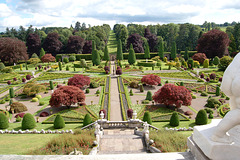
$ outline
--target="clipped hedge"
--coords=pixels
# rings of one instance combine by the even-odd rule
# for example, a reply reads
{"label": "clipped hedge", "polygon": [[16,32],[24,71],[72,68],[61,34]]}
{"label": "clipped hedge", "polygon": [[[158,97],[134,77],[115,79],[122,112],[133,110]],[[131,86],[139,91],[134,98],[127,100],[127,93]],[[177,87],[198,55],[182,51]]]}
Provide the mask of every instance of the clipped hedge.
{"label": "clipped hedge", "polygon": [[92,54],[57,54],[56,57],[56,61],[62,60],[62,56],[66,56],[70,57],[71,56],[75,56],[76,57],[76,61],[77,59],[78,61],[82,59],[88,60],[92,60]]}

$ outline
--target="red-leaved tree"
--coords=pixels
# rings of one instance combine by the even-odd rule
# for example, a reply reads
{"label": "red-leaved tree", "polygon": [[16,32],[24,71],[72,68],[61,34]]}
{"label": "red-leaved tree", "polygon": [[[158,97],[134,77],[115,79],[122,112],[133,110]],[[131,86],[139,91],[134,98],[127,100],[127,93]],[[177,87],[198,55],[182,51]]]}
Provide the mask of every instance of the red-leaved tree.
{"label": "red-leaved tree", "polygon": [[208,59],[204,53],[197,53],[193,55],[192,58],[193,60],[198,61],[199,61],[200,64],[203,64],[204,60],[207,59]]}
{"label": "red-leaved tree", "polygon": [[192,97],[189,90],[188,90],[183,86],[176,86],[173,84],[167,83],[169,84],[166,84],[160,89],[156,92],[155,92],[153,96],[153,100],[157,103],[161,103],[167,105],[165,106],[174,105],[178,108],[179,108],[183,105],[191,105]]}
{"label": "red-leaved tree", "polygon": [[50,54],[45,54],[41,59],[41,61],[45,63],[46,62],[55,62],[56,58],[55,60],[55,57]]}
{"label": "red-leaved tree", "polygon": [[84,102],[85,100],[85,95],[83,91],[77,87],[73,86],[63,86],[54,91],[54,92],[51,97],[49,102],[51,107],[59,107],[64,105],[70,108],[70,106],[76,103],[80,102]]}
{"label": "red-leaved tree", "polygon": [[71,86],[75,86],[81,89],[85,86],[88,86],[90,83],[90,78],[87,76],[77,74],[75,75],[71,78],[68,80],[68,85]]}
{"label": "red-leaved tree", "polygon": [[161,84],[161,78],[159,76],[152,74],[148,75],[143,76],[142,80],[141,78],[141,82],[145,84],[149,85],[153,86],[151,85],[156,85]]}
{"label": "red-leaved tree", "polygon": [[227,34],[225,32],[218,30],[214,29],[206,33],[204,33],[198,41],[197,50],[200,53],[205,53],[208,58],[213,58],[216,56],[220,57],[219,58],[223,57],[224,54],[228,54],[228,46],[230,41]]}

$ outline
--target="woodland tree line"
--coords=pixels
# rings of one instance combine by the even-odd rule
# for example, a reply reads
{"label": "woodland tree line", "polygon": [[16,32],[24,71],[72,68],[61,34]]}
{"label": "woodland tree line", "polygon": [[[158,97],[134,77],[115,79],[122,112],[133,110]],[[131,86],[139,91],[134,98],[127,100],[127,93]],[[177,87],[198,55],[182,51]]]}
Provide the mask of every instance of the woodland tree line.
{"label": "woodland tree line", "polygon": [[[129,24],[126,26],[122,24],[114,24],[113,30],[116,34],[116,38],[121,44],[123,52],[129,52],[130,45],[133,45],[133,48],[136,53],[143,53],[147,47],[152,52],[159,52],[160,45],[164,46],[160,48],[165,52],[170,52],[174,45],[177,52],[188,50],[197,51],[201,53],[206,53],[209,59],[217,55],[220,57],[224,54],[235,52],[240,49],[240,23],[234,22],[230,24],[216,25],[218,24],[206,22],[202,25],[196,25],[187,23],[183,24],[174,24],[174,23],[159,25],[147,25],[149,26],[134,24]],[[41,48],[43,48],[46,53],[50,53],[54,56],[60,53],[92,54],[92,41],[94,40],[96,47],[102,54],[108,41],[108,39],[111,29],[109,25],[105,24],[101,26],[88,26],[84,23],[76,22],[75,27],[71,26],[70,28],[64,27],[44,27],[40,29],[34,28],[30,26],[26,29],[21,25],[18,30],[14,28],[7,28],[6,31],[0,34],[1,37],[5,37],[16,38],[22,41],[26,44],[28,56],[31,57],[33,53],[40,54]],[[209,36],[201,37],[206,33],[215,37],[215,45],[210,45]],[[220,31],[221,26],[226,26],[226,33]],[[213,50],[220,53],[210,53],[209,50]],[[203,49],[203,46],[210,46],[208,48]],[[5,43],[3,47],[10,43]],[[215,35],[219,35],[216,39]],[[2,40],[7,41],[1,38]]]}

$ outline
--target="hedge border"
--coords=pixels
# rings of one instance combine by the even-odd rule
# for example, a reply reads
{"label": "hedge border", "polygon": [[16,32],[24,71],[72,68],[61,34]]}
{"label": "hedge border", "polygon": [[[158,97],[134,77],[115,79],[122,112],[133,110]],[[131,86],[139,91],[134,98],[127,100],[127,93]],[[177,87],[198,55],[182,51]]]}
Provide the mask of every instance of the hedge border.
{"label": "hedge border", "polygon": [[[186,116],[183,114],[179,112],[177,112],[179,116],[180,115],[186,119],[179,120],[181,119],[178,120],[181,121],[190,121],[190,119]],[[154,120],[152,119],[153,122],[170,122],[170,118],[168,121],[167,119],[163,120]],[[169,113],[160,115],[161,116],[173,115],[171,114],[173,113]],[[151,118],[158,117],[159,117],[159,116],[155,116]]]}
{"label": "hedge border", "polygon": [[118,89],[119,93],[120,101],[121,108],[123,121],[126,121],[126,117],[125,110],[123,104],[122,95],[120,86],[120,82],[118,81],[120,81],[118,76],[117,80],[118,84]]}

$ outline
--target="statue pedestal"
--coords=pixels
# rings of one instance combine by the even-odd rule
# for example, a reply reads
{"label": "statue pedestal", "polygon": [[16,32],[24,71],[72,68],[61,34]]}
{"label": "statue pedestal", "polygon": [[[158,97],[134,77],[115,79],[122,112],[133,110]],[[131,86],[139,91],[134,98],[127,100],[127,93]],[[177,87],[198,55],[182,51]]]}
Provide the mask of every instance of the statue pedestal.
{"label": "statue pedestal", "polygon": [[215,142],[210,139],[212,135],[215,128],[221,120],[222,119],[213,119],[211,124],[200,126],[195,126],[194,129],[193,134],[192,136],[188,138],[188,146],[191,151],[196,158],[197,159],[203,159],[224,160],[229,159],[233,160],[237,159],[236,160],[240,158],[240,126],[237,126],[231,129],[228,133],[233,141],[231,144]]}

